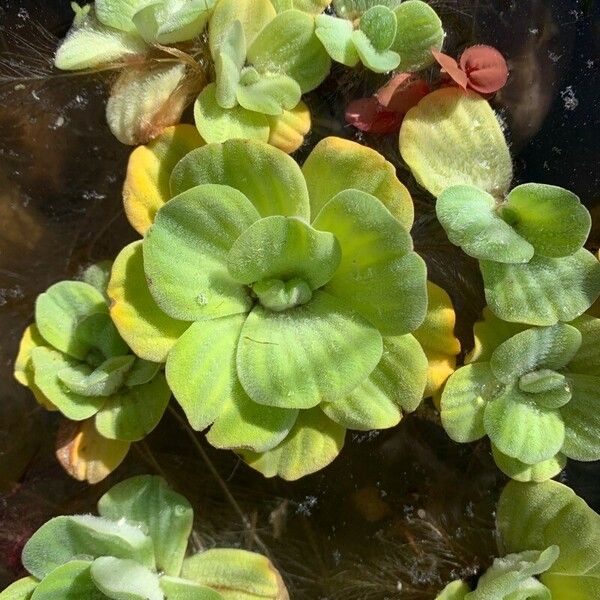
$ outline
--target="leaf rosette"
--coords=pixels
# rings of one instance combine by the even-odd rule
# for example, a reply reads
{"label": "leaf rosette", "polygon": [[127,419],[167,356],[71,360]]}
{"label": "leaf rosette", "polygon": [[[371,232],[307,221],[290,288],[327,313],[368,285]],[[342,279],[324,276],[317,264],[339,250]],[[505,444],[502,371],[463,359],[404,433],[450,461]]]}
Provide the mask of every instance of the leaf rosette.
{"label": "leaf rosette", "polygon": [[31,575],[16,582],[0,593],[1,600],[43,600],[73,598],[93,600],[234,600],[240,598],[251,600],[289,600],[288,592],[279,573],[265,556],[239,549],[215,548],[186,557],[187,546],[193,523],[193,511],[189,501],[170,489],[162,477],[143,475],[120,482],[101,497],[98,503],[99,516],[87,515],[61,516],[53,518],[36,531],[23,548],[22,564]]}
{"label": "leaf rosette", "polygon": [[252,467],[267,475],[295,479],[325,466],[341,451],[346,428],[367,430],[395,426],[403,414],[418,407],[427,381],[427,358],[412,333],[423,322],[427,308],[426,266],[414,251],[409,231],[414,216],[410,194],[396,178],[393,166],[372,150],[341,139],[328,138],[317,145],[302,168],[282,152],[262,142],[237,140],[203,146],[187,154],[174,168],[170,180],[172,198],[160,208],[144,239],[125,248],[116,260],[108,292],[112,302],[111,314],[120,332],[138,355],[153,361],[166,361],[166,378],[194,430],[210,429],[206,437],[213,446],[237,450]]}
{"label": "leaf rosette", "polygon": [[360,63],[373,72],[384,73],[397,69],[412,72],[425,68],[433,62],[431,48],[441,49],[444,37],[441,20],[433,9],[422,0],[409,0],[405,2],[398,0],[334,0],[332,4],[337,15],[321,14],[316,17],[316,34],[333,60],[352,68]]}
{"label": "leaf rosette", "polygon": [[[134,355],[119,334],[110,317],[106,287],[111,266],[105,263],[91,266],[84,274],[81,281],[62,281],[53,285],[36,299],[35,322],[25,330],[15,364],[15,378],[32,390],[37,400],[48,409],[60,411],[68,419],[84,424],[77,434],[78,441],[71,440],[70,451],[78,452],[85,440],[89,457],[92,461],[91,447],[98,449],[93,455],[102,456],[102,468],[90,477],[84,472],[79,478],[97,481],[105,476],[122,461],[131,442],[144,438],[159,422],[170,398],[170,391],[160,364],[142,359]],[[93,417],[93,425],[88,422]]]}
{"label": "leaf rosette", "polygon": [[600,421],[598,417],[600,402],[600,354],[597,349],[600,338],[600,320],[585,314],[569,324],[558,324],[547,327],[529,327],[501,321],[486,309],[485,320],[475,326],[476,348],[468,359],[472,362],[457,370],[449,379],[441,399],[442,424],[452,439],[461,442],[475,441],[487,435],[490,439],[494,458],[500,469],[514,479],[521,481],[542,481],[555,476],[564,466],[567,458],[584,461],[600,460]]}

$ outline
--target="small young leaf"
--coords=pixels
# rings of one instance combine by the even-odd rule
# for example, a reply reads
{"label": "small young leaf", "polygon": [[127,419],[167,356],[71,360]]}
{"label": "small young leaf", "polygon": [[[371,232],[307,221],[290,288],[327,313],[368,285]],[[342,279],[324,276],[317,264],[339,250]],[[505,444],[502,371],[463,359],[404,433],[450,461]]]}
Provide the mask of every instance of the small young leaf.
{"label": "small young leaf", "polygon": [[468,75],[469,87],[478,92],[485,95],[494,93],[500,90],[506,84],[509,73],[507,62],[501,53],[494,47],[483,45],[475,45],[465,50],[460,58],[460,67]]}
{"label": "small young leaf", "polygon": [[125,381],[125,386],[132,387],[147,383],[154,378],[159,371],[161,367],[160,363],[148,361],[137,357],[129,372]]}
{"label": "small young leaf", "polygon": [[95,559],[90,567],[90,574],[97,588],[111,598],[122,600],[164,600],[164,595],[160,588],[158,575],[133,560],[116,558],[111,556],[103,556]]}
{"label": "small young leaf", "polygon": [[90,569],[91,562],[87,560],[73,560],[59,566],[42,579],[31,596],[31,600],[80,600],[84,598],[88,600],[106,600],[110,597],[103,594],[96,586],[91,578]]}
{"label": "small young leaf", "polygon": [[242,70],[246,57],[246,42],[241,22],[235,19],[224,33],[219,46],[219,52],[215,57],[216,87],[216,100],[221,107],[230,109],[235,107],[237,103],[236,93],[240,80]]}
{"label": "small young leaf", "polygon": [[442,68],[442,73],[444,73],[455,83],[462,89],[466,91],[468,87],[468,77],[465,71],[462,70],[456,60],[452,57],[444,53],[432,49],[431,52],[435,59]]}
{"label": "small young leaf", "polygon": [[353,26],[352,22],[348,20],[339,18],[326,14],[321,14],[315,17],[316,26],[315,33],[327,51],[330,57],[335,61],[350,67],[356,66],[360,60],[359,56],[352,40]]}
{"label": "small young leaf", "polygon": [[465,600],[466,596],[471,590],[467,583],[461,580],[457,580],[451,582],[445,586],[443,590],[436,596],[435,600]]}
{"label": "small young leaf", "polygon": [[378,50],[373,44],[365,32],[361,30],[355,30],[352,34],[352,42],[363,64],[372,71],[378,73],[386,73],[397,68],[400,62],[400,55],[392,50]]}
{"label": "small young leaf", "polygon": [[83,282],[93,286],[102,294],[106,296],[106,290],[110,276],[112,265],[112,261],[106,260],[92,264],[83,271],[80,278]]}
{"label": "small young leaf", "polygon": [[163,575],[160,579],[160,585],[168,600],[225,600],[223,596],[216,591],[208,587],[193,582],[187,579],[183,579],[178,577],[174,577]]}
{"label": "small young leaf", "polygon": [[521,376],[519,380],[519,388],[523,391],[529,393],[542,393],[548,391],[552,391],[558,388],[563,388],[568,385],[565,377],[562,373],[558,373],[550,369],[539,369],[541,370],[532,371]]}
{"label": "small young leaf", "polygon": [[284,110],[291,110],[298,104],[301,98],[301,89],[295,80],[284,74],[257,74],[257,78],[246,83],[243,73],[240,84],[237,88],[237,100],[242,107],[254,111],[273,116],[281,115]]}
{"label": "small young leaf", "polygon": [[39,581],[33,577],[30,576],[19,579],[0,592],[0,600],[30,600],[32,594],[39,583]]}
{"label": "small young leaf", "polygon": [[131,32],[135,32],[135,27],[131,20],[136,11],[146,2],[143,0],[96,0],[94,7],[99,20],[105,25],[112,28],[123,31]]}
{"label": "small young leaf", "polygon": [[502,472],[512,479],[522,482],[541,482],[552,478],[559,474],[566,465],[567,457],[561,453],[556,454],[555,456],[544,461],[531,465],[504,454],[492,444],[492,453],[495,462]]}
{"label": "small young leaf", "polygon": [[74,367],[66,367],[57,372],[59,380],[72,392],[83,396],[100,396],[107,397],[117,392],[121,387],[135,359],[134,355],[128,355],[109,358],[98,367],[94,369],[85,364],[81,364]]}
{"label": "small young leaf", "polygon": [[126,343],[120,336],[109,314],[102,311],[102,313],[96,313],[82,319],[78,324],[75,331],[76,337],[83,345],[90,348],[90,354],[99,363],[103,358],[107,359],[122,356],[128,353],[129,349]]}
{"label": "small young leaf", "polygon": [[268,143],[288,154],[294,152],[300,148],[304,142],[304,138],[311,128],[311,116],[310,111],[306,104],[301,101],[292,109],[288,111],[284,111],[281,115],[267,115],[270,131]]}

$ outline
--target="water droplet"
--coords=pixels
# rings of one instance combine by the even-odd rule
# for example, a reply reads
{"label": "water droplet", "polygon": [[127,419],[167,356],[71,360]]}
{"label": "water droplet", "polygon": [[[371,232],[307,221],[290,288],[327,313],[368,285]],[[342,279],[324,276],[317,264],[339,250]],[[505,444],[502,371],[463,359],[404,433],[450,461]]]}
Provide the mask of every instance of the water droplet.
{"label": "water droplet", "polygon": [[208,303],[208,299],[206,295],[202,292],[199,292],[196,298],[197,303],[201,306],[206,306]]}

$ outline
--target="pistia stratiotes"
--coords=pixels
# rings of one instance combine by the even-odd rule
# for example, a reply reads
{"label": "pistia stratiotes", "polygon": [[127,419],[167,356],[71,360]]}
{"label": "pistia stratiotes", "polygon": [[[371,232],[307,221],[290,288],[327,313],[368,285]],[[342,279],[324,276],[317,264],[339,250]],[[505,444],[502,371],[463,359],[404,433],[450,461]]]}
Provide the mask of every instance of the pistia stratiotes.
{"label": "pistia stratiotes", "polygon": [[327,138],[317,145],[302,168],[281,151],[261,142],[237,140],[203,146],[187,154],[171,173],[171,199],[160,208],[143,241],[132,243],[116,259],[109,287],[111,313],[120,332],[140,357],[167,362],[166,375],[172,390],[195,430],[211,427],[206,437],[215,447],[235,449],[252,466],[266,475],[295,479],[326,466],[342,448],[346,428],[367,430],[397,425],[403,411],[413,411],[420,402],[427,380],[427,358],[412,332],[423,322],[427,307],[426,266],[414,250],[409,232],[413,219],[413,205],[406,188],[396,179],[394,167],[373,150],[336,138]]}
{"label": "pistia stratiotes", "polygon": [[101,497],[98,503],[99,516],[87,515],[61,516],[53,518],[36,531],[23,548],[22,564],[31,575],[16,582],[0,593],[0,600],[104,600],[289,600],[289,595],[280,574],[265,556],[239,549],[214,548],[185,557],[193,522],[193,510],[186,498],[171,490],[162,477],[143,475],[120,482]]}
{"label": "pistia stratiotes", "polygon": [[97,464],[81,471],[68,460],[62,461],[72,474],[81,472],[80,477],[94,483],[107,475],[123,460],[131,442],[142,439],[157,425],[165,410],[171,394],[160,364],[136,357],[119,334],[110,317],[106,289],[110,265],[104,263],[91,266],[83,275],[81,281],[62,281],[53,285],[36,299],[35,323],[29,326],[24,333],[15,363],[15,376],[18,381],[31,389],[39,403],[52,410],[58,410],[70,420],[81,422],[79,445],[87,443],[89,453],[79,456],[83,467],[84,456]]}
{"label": "pistia stratiotes", "polygon": [[475,326],[476,348],[468,358],[469,363],[455,372],[448,380],[441,401],[442,424],[452,439],[461,442],[470,442],[487,435],[491,440],[494,459],[501,470],[511,477],[521,481],[541,481],[553,477],[564,467],[567,457],[577,460],[588,461],[600,459],[600,320],[585,314],[568,324],[530,328],[526,325],[502,322],[486,309],[485,320]]}

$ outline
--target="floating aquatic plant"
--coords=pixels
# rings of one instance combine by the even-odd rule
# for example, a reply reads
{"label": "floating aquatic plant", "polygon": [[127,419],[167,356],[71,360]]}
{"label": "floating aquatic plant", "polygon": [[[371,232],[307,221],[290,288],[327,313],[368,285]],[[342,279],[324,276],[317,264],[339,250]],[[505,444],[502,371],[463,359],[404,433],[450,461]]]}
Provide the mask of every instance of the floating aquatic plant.
{"label": "floating aquatic plant", "polygon": [[433,61],[430,48],[441,49],[444,37],[442,24],[436,12],[427,4],[419,0],[408,0],[404,2],[397,0],[334,0],[332,5],[337,15],[321,14],[316,17],[316,33],[332,59],[347,66],[353,67],[360,63],[374,72],[383,73],[399,68],[404,71],[417,71],[430,65]]}
{"label": "floating aquatic plant", "polygon": [[369,429],[390,427],[419,405],[427,380],[427,357],[411,333],[423,322],[427,307],[425,262],[414,252],[409,232],[414,213],[409,193],[396,178],[394,168],[374,151],[337,138],[327,138],[316,146],[302,168],[282,152],[262,142],[237,140],[203,146],[184,156],[171,173],[171,198],[159,209],[143,240],[129,245],[116,259],[108,292],[112,302],[111,313],[120,332],[139,356],[155,361],[166,361],[167,380],[194,430],[210,428],[206,439],[216,447],[236,449],[253,468],[292,480],[326,466],[340,452],[346,429]]}
{"label": "floating aquatic plant", "polygon": [[500,498],[497,511],[498,546],[503,558],[496,558],[490,568],[481,575],[474,590],[464,581],[453,581],[438,595],[436,600],[507,600],[525,599],[534,600],[568,600],[597,598],[600,594],[600,517],[568,487],[555,481],[527,484],[511,482],[506,486]]}
{"label": "floating aquatic plant", "polygon": [[143,475],[120,482],[101,497],[98,503],[99,516],[89,515],[61,516],[53,518],[36,531],[23,548],[22,563],[30,575],[16,582],[0,593],[1,600],[43,600],[73,598],[92,600],[110,599],[117,600],[236,600],[288,600],[288,592],[279,573],[265,556],[239,549],[214,548],[185,557],[193,524],[193,510],[186,498],[171,490],[162,477]]}
{"label": "floating aquatic plant", "polygon": [[[25,330],[15,364],[15,378],[31,389],[39,403],[52,410],[57,410],[72,421],[80,422],[81,426],[68,442],[69,451],[77,453],[78,459],[65,458],[61,460],[75,476],[95,482],[103,478],[123,460],[131,442],[144,438],[159,423],[170,397],[170,391],[160,364],[138,358],[121,338],[110,317],[106,288],[110,265],[93,265],[84,273],[81,281],[63,281],[53,285],[36,299],[35,322]],[[79,452],[83,448],[90,460],[95,459],[96,463],[88,469],[88,463]]]}
{"label": "floating aquatic plant", "polygon": [[548,327],[531,327],[502,321],[486,309],[485,320],[475,326],[476,348],[468,358],[469,363],[455,372],[449,379],[442,395],[441,406],[442,423],[452,439],[461,442],[469,442],[488,436],[492,444],[493,456],[498,466],[509,476],[521,481],[542,481],[556,475],[565,465],[567,457],[578,460],[589,461],[600,459],[600,420],[597,415],[600,401],[600,320],[585,314],[569,324],[558,324]]}

